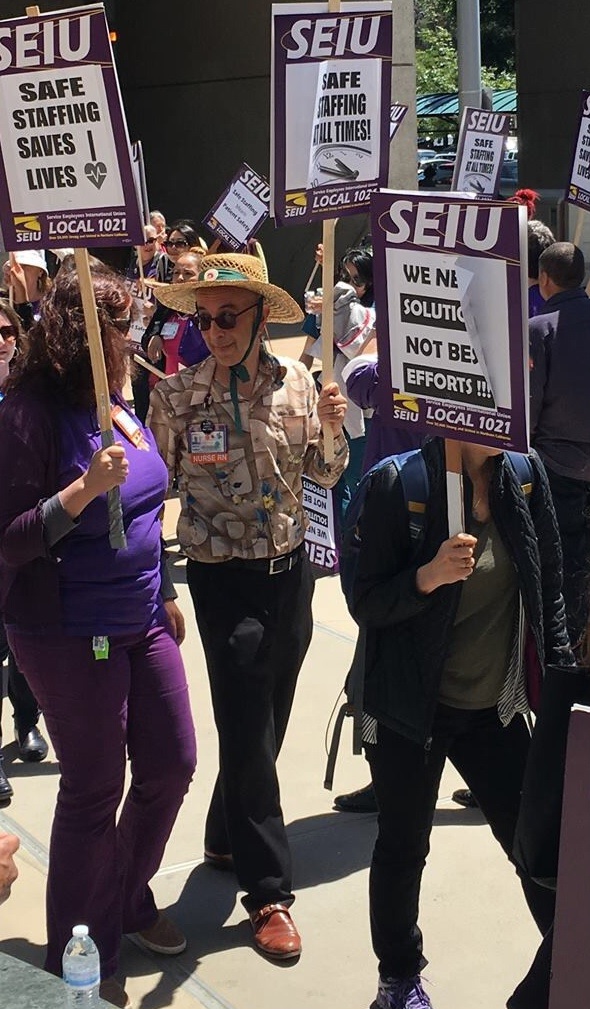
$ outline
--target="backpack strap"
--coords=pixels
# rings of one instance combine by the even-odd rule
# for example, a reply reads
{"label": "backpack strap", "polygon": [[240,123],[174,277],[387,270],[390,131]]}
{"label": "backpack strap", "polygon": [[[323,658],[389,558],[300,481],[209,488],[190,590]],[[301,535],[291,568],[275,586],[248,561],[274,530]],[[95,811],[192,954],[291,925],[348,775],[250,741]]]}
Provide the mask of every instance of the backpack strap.
{"label": "backpack strap", "polygon": [[419,448],[393,457],[399,473],[408,519],[411,539],[414,544],[420,543],[424,532],[426,512],[426,506],[429,494],[429,484],[428,475],[423,455]]}
{"label": "backpack strap", "polygon": [[532,492],[534,484],[534,471],[529,455],[518,453],[511,451],[505,452],[518,479],[525,497],[529,498]]}

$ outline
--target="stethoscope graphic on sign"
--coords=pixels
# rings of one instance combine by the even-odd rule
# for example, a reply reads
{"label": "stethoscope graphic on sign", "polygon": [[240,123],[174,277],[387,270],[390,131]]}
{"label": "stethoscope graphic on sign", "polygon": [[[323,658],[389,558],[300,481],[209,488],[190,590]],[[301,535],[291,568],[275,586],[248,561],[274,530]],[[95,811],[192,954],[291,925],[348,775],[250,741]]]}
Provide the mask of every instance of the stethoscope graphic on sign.
{"label": "stethoscope graphic on sign", "polygon": [[335,157],[333,166],[323,165],[318,164],[318,170],[326,174],[349,181],[355,181],[359,175],[359,170],[354,170],[339,159]]}

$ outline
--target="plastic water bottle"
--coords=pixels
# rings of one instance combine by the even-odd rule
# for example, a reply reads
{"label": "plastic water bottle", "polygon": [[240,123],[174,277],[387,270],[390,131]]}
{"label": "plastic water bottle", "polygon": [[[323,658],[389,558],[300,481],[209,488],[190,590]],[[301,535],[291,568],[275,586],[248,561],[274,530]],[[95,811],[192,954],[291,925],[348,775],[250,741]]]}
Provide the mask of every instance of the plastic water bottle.
{"label": "plastic water bottle", "polygon": [[100,979],[100,964],[99,953],[86,925],[75,925],[72,931],[72,937],[65,948],[62,961],[63,969],[63,978],[67,993],[67,1009],[90,1009],[98,1006]]}

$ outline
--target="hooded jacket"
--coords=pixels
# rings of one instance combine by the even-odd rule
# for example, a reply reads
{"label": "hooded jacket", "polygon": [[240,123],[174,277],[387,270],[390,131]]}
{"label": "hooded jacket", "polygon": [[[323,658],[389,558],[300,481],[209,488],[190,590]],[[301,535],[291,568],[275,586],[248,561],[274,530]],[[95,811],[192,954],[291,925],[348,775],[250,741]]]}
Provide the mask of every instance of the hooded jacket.
{"label": "hooded jacket", "polygon": [[[430,737],[443,673],[463,583],[442,586],[427,596],[418,592],[416,585],[417,568],[431,561],[448,536],[446,480],[443,441],[434,438],[422,448],[429,478],[429,496],[426,506],[424,536],[416,551],[410,539],[406,507],[397,470],[391,465],[378,473],[367,496],[360,526],[361,546],[353,596],[353,617],[366,628],[366,666],[364,692],[364,712],[413,741],[425,745]],[[489,497],[492,518],[517,572],[518,585],[532,649],[527,650],[543,669],[547,665],[574,665],[574,659],[567,633],[562,591],[561,548],[547,477],[537,454],[530,455],[535,480],[528,501],[510,464],[503,454],[494,458]],[[465,513],[471,512],[471,483],[466,480]]]}

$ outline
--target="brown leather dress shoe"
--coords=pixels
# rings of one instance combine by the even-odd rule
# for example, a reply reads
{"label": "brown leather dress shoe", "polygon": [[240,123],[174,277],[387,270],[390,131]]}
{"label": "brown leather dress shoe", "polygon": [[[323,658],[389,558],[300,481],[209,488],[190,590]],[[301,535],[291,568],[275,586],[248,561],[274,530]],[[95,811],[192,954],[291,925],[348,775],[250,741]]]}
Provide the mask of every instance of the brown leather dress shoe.
{"label": "brown leather dress shoe", "polygon": [[250,913],[250,919],[254,932],[254,943],[259,950],[266,955],[278,959],[285,959],[297,957],[301,954],[301,939],[286,906],[281,904],[269,904],[256,911]]}

